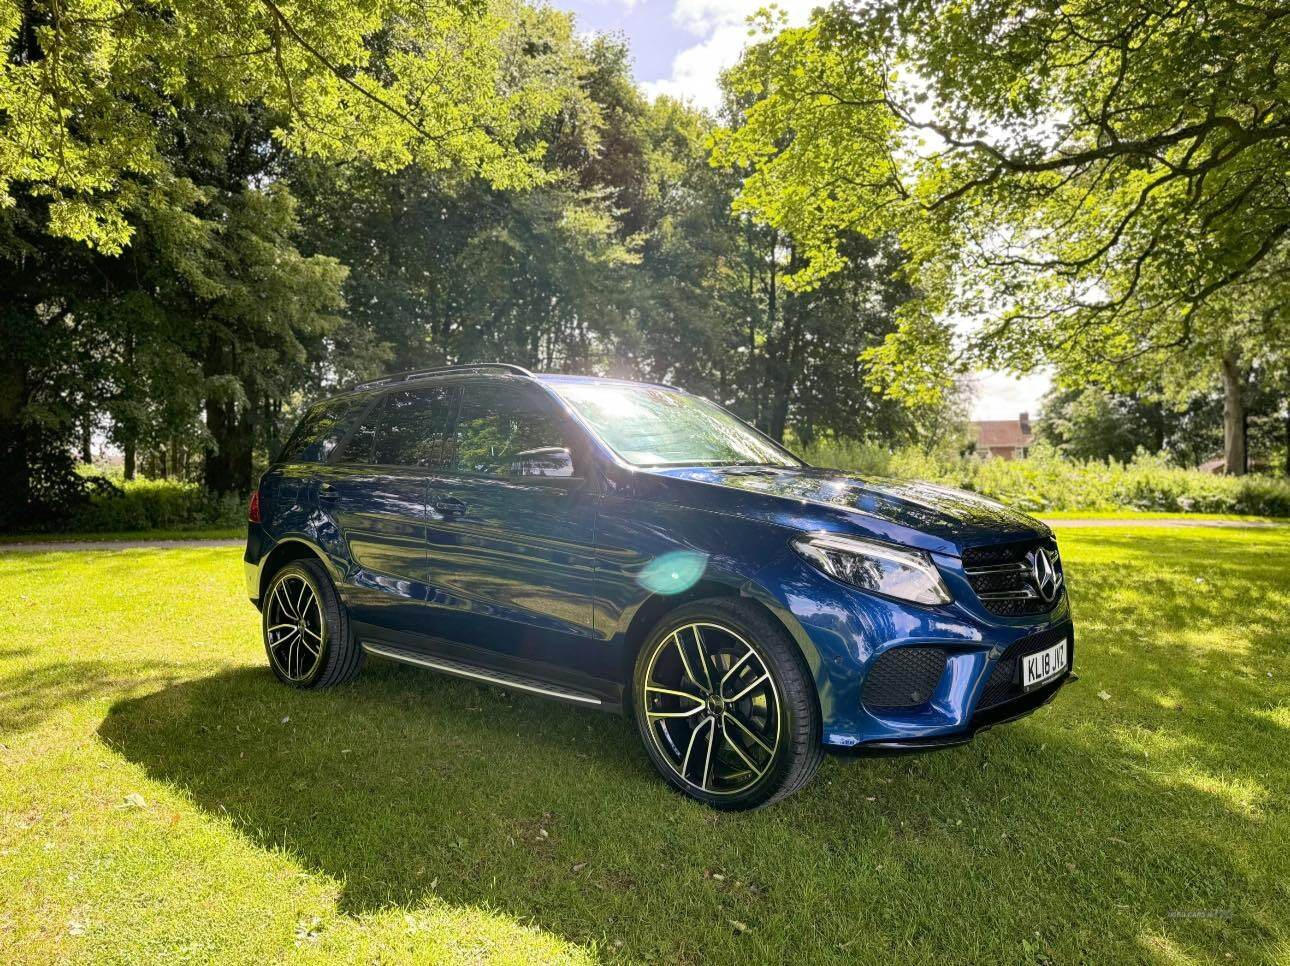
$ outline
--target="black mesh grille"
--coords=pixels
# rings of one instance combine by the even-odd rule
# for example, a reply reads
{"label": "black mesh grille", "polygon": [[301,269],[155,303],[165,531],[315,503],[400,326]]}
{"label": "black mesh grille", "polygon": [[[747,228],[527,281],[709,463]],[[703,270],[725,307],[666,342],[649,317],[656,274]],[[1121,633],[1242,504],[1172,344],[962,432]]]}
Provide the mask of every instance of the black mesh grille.
{"label": "black mesh grille", "polygon": [[[1064,592],[1064,577],[1055,541],[1051,539],[1039,539],[964,549],[962,557],[965,575],[985,608],[992,613],[1002,616],[1020,616],[1046,613],[1058,605]],[[1057,584],[1056,593],[1051,600],[1045,600],[1036,585],[1032,563],[1036,553],[1047,553]]]}
{"label": "black mesh grille", "polygon": [[876,658],[869,670],[864,686],[862,700],[871,709],[886,709],[915,707],[927,703],[938,684],[946,666],[947,652],[944,648],[910,646],[893,648]]}
{"label": "black mesh grille", "polygon": [[1067,641],[1067,671],[1074,666],[1074,641],[1072,624],[1066,623],[1053,628],[1021,639],[1008,647],[993,668],[978,703],[978,710],[983,710],[1019,697],[1024,693],[1021,685],[1020,664],[1022,658],[1052,646],[1065,637]]}

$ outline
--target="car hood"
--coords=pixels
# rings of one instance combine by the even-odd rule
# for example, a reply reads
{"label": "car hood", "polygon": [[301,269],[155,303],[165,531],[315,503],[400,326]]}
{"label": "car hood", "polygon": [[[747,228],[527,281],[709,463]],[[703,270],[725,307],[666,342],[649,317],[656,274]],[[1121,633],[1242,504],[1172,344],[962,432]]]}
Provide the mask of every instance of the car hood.
{"label": "car hood", "polygon": [[778,522],[801,529],[841,529],[860,532],[876,538],[938,552],[959,554],[962,548],[1049,535],[1047,525],[988,498],[962,490],[922,482],[868,477],[836,470],[814,468],[690,467],[657,469],[650,472],[671,480],[703,484],[739,492],[735,499],[717,499],[715,494],[696,492],[693,497],[707,509],[775,517]]}

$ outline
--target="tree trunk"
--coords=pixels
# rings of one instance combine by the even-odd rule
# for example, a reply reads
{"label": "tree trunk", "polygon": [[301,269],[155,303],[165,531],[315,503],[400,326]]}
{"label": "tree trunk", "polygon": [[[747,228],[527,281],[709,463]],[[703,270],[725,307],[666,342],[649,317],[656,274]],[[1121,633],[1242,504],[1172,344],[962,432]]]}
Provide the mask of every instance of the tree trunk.
{"label": "tree trunk", "polygon": [[123,472],[125,480],[134,480],[136,473],[136,444],[132,441],[128,441],[123,444],[124,462]]}
{"label": "tree trunk", "polygon": [[0,493],[4,493],[4,499],[0,501],[0,525],[7,527],[21,519],[31,503],[31,472],[28,442],[29,430],[22,418],[28,395],[27,373],[15,358],[0,364]]}
{"label": "tree trunk", "polygon": [[1225,473],[1229,475],[1244,475],[1248,470],[1246,444],[1246,418],[1244,392],[1244,379],[1236,360],[1230,353],[1221,359],[1221,373],[1224,392],[1224,455]]}
{"label": "tree trunk", "polygon": [[[802,349],[803,311],[802,300],[789,295],[783,299],[779,309],[783,322],[783,336],[779,343],[773,370],[775,377],[772,389],[772,399],[768,433],[773,439],[782,444],[787,424],[787,416],[798,375],[802,366]],[[797,270],[796,248],[790,250],[789,273]]]}
{"label": "tree trunk", "polygon": [[81,461],[86,464],[91,464],[93,461],[92,446],[92,417],[87,413],[82,420],[80,430],[80,449]]}
{"label": "tree trunk", "polygon": [[[214,443],[205,452],[205,484],[211,491],[221,494],[230,493],[246,494],[250,491],[253,466],[254,427],[250,416],[256,402],[252,399],[241,411],[232,399],[207,397],[206,406],[206,425]],[[236,370],[236,351],[226,352],[216,336],[212,335],[208,343],[203,373],[209,378],[229,374]]]}
{"label": "tree trunk", "polygon": [[231,401],[207,400],[207,427],[216,444],[207,450],[205,460],[205,480],[207,488],[217,493],[249,493],[251,487],[253,443],[253,430],[246,412],[240,413]]}

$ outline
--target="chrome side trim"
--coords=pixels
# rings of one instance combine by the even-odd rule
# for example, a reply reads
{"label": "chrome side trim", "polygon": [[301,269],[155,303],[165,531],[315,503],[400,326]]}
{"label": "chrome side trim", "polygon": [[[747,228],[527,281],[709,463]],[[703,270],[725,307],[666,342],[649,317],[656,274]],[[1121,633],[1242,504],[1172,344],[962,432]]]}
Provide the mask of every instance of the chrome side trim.
{"label": "chrome side trim", "polygon": [[482,681],[503,687],[517,689],[552,697],[594,705],[601,705],[602,701],[598,698],[573,692],[526,683],[518,679],[476,671],[454,663],[442,662],[433,659],[372,645],[365,642],[361,645],[366,652],[409,664],[423,667],[460,677]]}

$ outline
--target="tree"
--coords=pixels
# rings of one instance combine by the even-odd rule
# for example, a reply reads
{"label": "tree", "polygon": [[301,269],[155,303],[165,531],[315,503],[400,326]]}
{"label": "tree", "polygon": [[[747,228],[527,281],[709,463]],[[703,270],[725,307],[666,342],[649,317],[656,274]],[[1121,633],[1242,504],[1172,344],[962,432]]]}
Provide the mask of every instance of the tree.
{"label": "tree", "polygon": [[567,16],[548,11],[527,23],[531,46],[543,50],[562,73],[568,100],[535,134],[549,149],[540,183],[524,190],[502,191],[480,180],[414,166],[388,174],[360,161],[335,164],[307,160],[293,165],[292,179],[305,203],[307,245],[352,267],[345,291],[355,324],[391,348],[395,367],[503,359],[541,368],[591,369],[604,362],[624,325],[625,268],[636,260],[633,241],[620,222],[616,186],[603,185],[585,169],[605,162],[600,140],[605,115],[588,93],[590,79],[602,73],[573,34]]}
{"label": "tree", "polygon": [[[301,2],[120,4],[91,0],[28,0],[0,4],[0,35],[7,50],[0,90],[0,270],[13,296],[3,312],[7,351],[0,373],[0,434],[6,458],[1,474],[19,512],[73,496],[79,487],[62,452],[90,421],[102,420],[133,474],[138,449],[205,450],[205,478],[217,491],[249,489],[254,451],[275,437],[285,408],[302,388],[364,368],[381,354],[366,332],[337,317],[342,268],[327,258],[302,257],[294,246],[297,209],[280,170],[284,150],[296,156],[365,161],[383,172],[407,166],[483,179],[498,189],[535,185],[545,177],[538,128],[566,94],[556,52],[532,41],[530,24],[550,16],[517,3]],[[323,364],[324,347],[353,350]]]}
{"label": "tree", "polygon": [[1065,388],[1057,387],[1045,396],[1036,428],[1037,437],[1052,443],[1063,454],[1078,460],[1116,460],[1127,463],[1141,449],[1154,453],[1163,451],[1172,442],[1167,414],[1159,399],[1147,400],[1135,395],[1124,395],[1109,393],[1097,387]]}
{"label": "tree", "polygon": [[[522,149],[518,142],[558,105],[562,95],[515,24],[527,15],[519,3],[392,0],[252,0],[248,2],[169,0],[145,4],[118,4],[109,0],[6,0],[0,7],[0,35],[8,54],[0,86],[0,200],[24,190],[46,200],[49,231],[116,253],[133,234],[128,212],[142,202],[152,184],[167,177],[166,151],[158,136],[158,123],[195,101],[261,106],[284,119],[276,135],[283,144],[304,155],[337,158],[362,157],[389,171],[415,163],[425,170],[469,170],[499,187],[529,186],[539,177],[540,143]],[[519,69],[527,59],[536,69]]]}
{"label": "tree", "polygon": [[[944,0],[833,6],[802,29],[784,31],[730,75],[733,88],[757,95],[736,130],[718,140],[717,161],[749,168],[739,205],[792,237],[801,250],[801,265],[788,284],[806,287],[844,264],[841,241],[849,231],[898,234],[920,297],[903,309],[902,327],[872,359],[886,367],[893,392],[916,395],[933,375],[911,358],[953,361],[951,321],[977,323],[960,360],[1024,369],[1049,361],[1110,385],[1127,366],[1219,343],[1233,321],[1221,311],[1226,293],[1284,261],[1287,249],[1286,171],[1290,169],[1290,80],[1281,61],[1290,37],[1290,21],[1279,4],[1230,0],[1161,8],[1144,0],[1040,5],[994,0],[964,6]],[[1229,438],[1229,472],[1244,471],[1238,444]],[[1243,415],[1233,392],[1229,437]],[[1207,359],[1212,372],[1228,367],[1221,353]]]}

